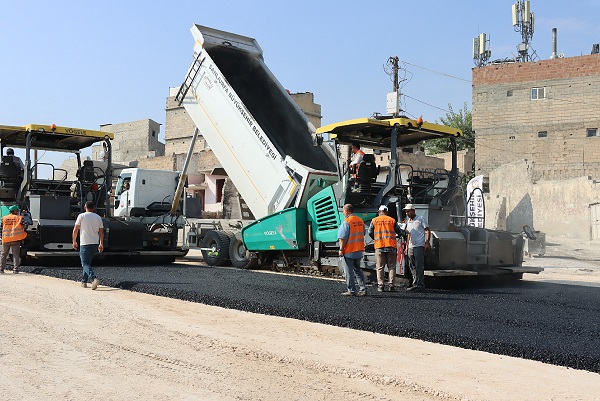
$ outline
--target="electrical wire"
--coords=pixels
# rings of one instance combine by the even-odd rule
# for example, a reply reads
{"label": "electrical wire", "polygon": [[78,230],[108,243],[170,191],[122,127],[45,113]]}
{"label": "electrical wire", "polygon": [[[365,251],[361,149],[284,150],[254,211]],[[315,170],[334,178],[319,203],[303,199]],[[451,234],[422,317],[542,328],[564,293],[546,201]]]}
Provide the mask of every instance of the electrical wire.
{"label": "electrical wire", "polygon": [[451,113],[451,111],[434,105],[428,103],[415,98],[405,94],[402,94],[402,96],[404,96],[421,103],[437,109],[448,113]]}
{"label": "electrical wire", "polygon": [[458,77],[448,74],[433,70],[420,66],[411,63],[403,60],[401,61],[405,64],[406,64],[425,70],[433,73],[441,75],[458,80],[470,83],[473,83],[471,82],[473,81]]}

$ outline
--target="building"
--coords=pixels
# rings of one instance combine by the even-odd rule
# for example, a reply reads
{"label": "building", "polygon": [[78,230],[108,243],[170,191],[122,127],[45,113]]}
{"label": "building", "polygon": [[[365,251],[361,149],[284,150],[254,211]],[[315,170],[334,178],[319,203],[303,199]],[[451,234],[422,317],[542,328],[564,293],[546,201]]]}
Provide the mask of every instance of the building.
{"label": "building", "polygon": [[[112,153],[113,163],[135,166],[139,160],[147,158],[162,156],[165,154],[165,144],[159,141],[158,137],[160,132],[160,124],[150,119],[114,124],[109,124],[101,125],[100,130],[104,132],[111,132],[115,135],[112,144]],[[92,148],[92,159],[97,160],[102,160],[102,149],[99,145]]]}
{"label": "building", "polygon": [[600,105],[600,53],[578,57],[560,58],[535,62],[492,65],[473,69],[473,128],[476,134],[476,173],[486,174],[505,163],[526,159],[535,163],[537,172],[540,179],[563,179],[589,175],[598,178],[600,163],[600,116],[598,112]]}
{"label": "building", "polygon": [[495,64],[473,69],[473,127],[476,139],[476,175],[482,174],[489,177],[490,191],[486,200],[486,227],[519,232],[524,223],[545,232],[587,239],[598,237],[598,221],[600,197],[596,180],[600,179],[600,53],[582,56],[529,62]]}

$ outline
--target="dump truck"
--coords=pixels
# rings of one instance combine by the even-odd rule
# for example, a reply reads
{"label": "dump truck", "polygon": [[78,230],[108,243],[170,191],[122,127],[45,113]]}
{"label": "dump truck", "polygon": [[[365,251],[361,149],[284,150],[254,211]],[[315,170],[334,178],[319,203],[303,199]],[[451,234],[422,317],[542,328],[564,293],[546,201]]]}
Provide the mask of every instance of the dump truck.
{"label": "dump truck", "polygon": [[[368,225],[375,216],[380,205],[387,205],[394,219],[403,220],[402,209],[407,202],[414,204],[418,215],[427,216],[432,231],[431,249],[426,258],[428,276],[497,275],[520,278],[525,272],[538,273],[540,269],[522,267],[523,237],[506,232],[466,226],[452,215],[461,179],[457,165],[457,140],[463,133],[454,128],[404,117],[381,116],[344,121],[315,129],[265,64],[262,50],[255,39],[194,24],[191,30],[194,40],[193,61],[176,97],[194,122],[257,219],[239,226],[196,233],[206,262],[210,265],[234,264],[240,267],[263,265],[294,269],[304,265],[315,270],[325,270],[338,265],[337,231],[343,220],[342,206],[350,202],[355,208],[355,213]],[[401,148],[445,137],[452,152],[452,165],[450,169],[423,170],[403,162]],[[370,150],[354,174],[341,163],[343,150],[355,142]],[[373,242],[367,235],[363,267],[371,271],[375,266]]]}
{"label": "dump truck", "polygon": [[[0,198],[3,214],[10,205],[28,206],[34,223],[27,228],[27,237],[22,246],[22,256],[26,263],[47,263],[51,261],[62,261],[77,260],[78,252],[73,249],[71,237],[77,215],[83,212],[85,203],[90,200],[97,204],[96,213],[102,217],[105,229],[105,251],[97,258],[128,262],[132,261],[171,262],[177,257],[185,255],[187,251],[178,244],[179,224],[174,216],[167,214],[129,218],[113,217],[111,208],[112,188],[112,153],[111,140],[115,137],[112,133],[63,126],[30,124],[23,126],[0,126],[0,147],[3,155],[7,147],[23,149],[26,155],[22,172],[12,156],[3,156],[0,168]],[[60,152],[63,157],[67,155],[74,156],[77,166],[75,176],[70,176],[67,170],[57,167],[51,163],[41,162],[33,156],[42,151],[47,152]],[[81,151],[94,145],[99,143],[103,148],[106,161],[101,163],[90,160],[82,160]],[[47,178],[38,178],[38,169],[46,171]]]}

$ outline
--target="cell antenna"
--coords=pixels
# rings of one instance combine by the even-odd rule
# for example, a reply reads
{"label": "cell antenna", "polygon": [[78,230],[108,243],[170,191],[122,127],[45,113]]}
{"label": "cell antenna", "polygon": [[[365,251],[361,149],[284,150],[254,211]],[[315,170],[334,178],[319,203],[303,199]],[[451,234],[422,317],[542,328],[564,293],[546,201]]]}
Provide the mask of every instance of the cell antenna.
{"label": "cell antenna", "polygon": [[473,39],[473,58],[474,64],[478,67],[482,67],[488,64],[489,60],[491,56],[491,50],[489,50],[490,46],[490,41],[488,37],[485,33],[482,33]]}
{"label": "cell antenna", "polygon": [[517,45],[518,56],[516,58],[517,61],[527,62],[528,61],[532,61],[536,58],[534,50],[530,55],[530,43],[532,39],[534,31],[534,14],[531,10],[530,1],[518,0],[512,6],[512,22],[515,32],[521,32],[522,42]]}

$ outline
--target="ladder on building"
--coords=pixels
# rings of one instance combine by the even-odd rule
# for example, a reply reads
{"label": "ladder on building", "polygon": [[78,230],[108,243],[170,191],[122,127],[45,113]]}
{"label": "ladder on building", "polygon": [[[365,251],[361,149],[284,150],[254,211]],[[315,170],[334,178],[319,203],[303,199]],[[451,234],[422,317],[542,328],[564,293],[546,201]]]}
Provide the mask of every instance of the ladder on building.
{"label": "ladder on building", "polygon": [[183,83],[180,87],[175,99],[178,103],[179,107],[180,106],[188,92],[201,67],[203,63],[206,58],[205,57],[201,59],[203,53],[201,50],[196,57]]}

